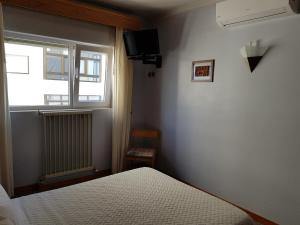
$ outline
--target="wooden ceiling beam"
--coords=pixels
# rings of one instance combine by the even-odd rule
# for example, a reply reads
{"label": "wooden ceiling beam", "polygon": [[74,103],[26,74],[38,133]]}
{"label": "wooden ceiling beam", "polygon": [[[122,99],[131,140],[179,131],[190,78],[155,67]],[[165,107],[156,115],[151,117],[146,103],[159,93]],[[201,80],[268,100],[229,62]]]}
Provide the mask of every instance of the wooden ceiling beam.
{"label": "wooden ceiling beam", "polygon": [[18,7],[42,13],[65,17],[79,20],[83,21],[96,23],[105,25],[125,28],[123,29],[138,30],[143,27],[143,21],[138,17],[121,13],[111,10],[87,4],[81,3],[77,1],[71,0],[0,0],[4,5],[15,7]]}

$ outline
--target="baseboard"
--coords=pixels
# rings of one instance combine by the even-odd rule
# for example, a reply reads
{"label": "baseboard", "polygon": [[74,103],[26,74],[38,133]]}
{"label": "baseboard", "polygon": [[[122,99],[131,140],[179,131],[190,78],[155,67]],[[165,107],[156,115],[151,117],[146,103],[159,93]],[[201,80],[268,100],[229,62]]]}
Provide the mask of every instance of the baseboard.
{"label": "baseboard", "polygon": [[14,191],[14,198],[41,192],[51,190],[68,186],[76,184],[95,179],[110,175],[111,175],[111,169],[106,169],[108,170],[95,171],[93,174],[85,176],[75,178],[51,183],[39,183],[20,187],[16,187]]}
{"label": "baseboard", "polygon": [[17,186],[14,190],[14,198],[15,198],[31,194],[37,193],[38,191],[38,189],[39,185],[37,184],[33,184],[31,185],[24,186],[18,187]]}
{"label": "baseboard", "polygon": [[[188,185],[206,193],[224,201],[244,211],[245,212],[256,222],[263,225],[279,225],[279,224],[265,218],[255,213],[241,207],[220,197],[207,191],[193,185],[185,181],[181,180],[180,181]],[[180,179],[175,178],[178,180]]]}
{"label": "baseboard", "polygon": [[251,216],[253,220],[260,224],[265,225],[280,225],[263,217],[246,209],[242,208],[238,206],[236,207],[238,207],[242,210],[246,212],[247,213]]}

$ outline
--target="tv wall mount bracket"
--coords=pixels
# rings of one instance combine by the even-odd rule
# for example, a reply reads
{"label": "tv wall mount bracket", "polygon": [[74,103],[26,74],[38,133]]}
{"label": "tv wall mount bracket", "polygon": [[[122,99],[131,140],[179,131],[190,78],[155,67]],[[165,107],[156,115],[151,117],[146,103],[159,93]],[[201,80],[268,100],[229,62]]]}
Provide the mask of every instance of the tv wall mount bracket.
{"label": "tv wall mount bracket", "polygon": [[161,68],[162,64],[162,56],[160,55],[144,55],[142,56],[137,56],[129,57],[130,60],[142,60],[143,64],[152,64],[156,66],[156,68]]}

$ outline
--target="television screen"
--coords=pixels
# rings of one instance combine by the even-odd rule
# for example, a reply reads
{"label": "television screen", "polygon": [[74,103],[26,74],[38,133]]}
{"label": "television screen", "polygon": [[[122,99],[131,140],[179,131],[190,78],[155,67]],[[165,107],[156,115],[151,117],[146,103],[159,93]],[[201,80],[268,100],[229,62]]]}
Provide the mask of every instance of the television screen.
{"label": "television screen", "polygon": [[160,54],[158,35],[158,33],[156,29],[149,29],[151,30],[133,31],[129,32],[125,32],[123,36],[124,38],[125,45],[127,54],[128,57],[136,56],[151,55],[155,55]]}

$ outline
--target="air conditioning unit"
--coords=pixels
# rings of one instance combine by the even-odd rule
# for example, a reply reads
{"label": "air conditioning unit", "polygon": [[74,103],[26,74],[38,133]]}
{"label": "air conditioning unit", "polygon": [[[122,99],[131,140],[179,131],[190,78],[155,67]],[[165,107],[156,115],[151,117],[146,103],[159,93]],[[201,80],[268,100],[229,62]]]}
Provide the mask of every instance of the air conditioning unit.
{"label": "air conditioning unit", "polygon": [[226,28],[254,22],[262,21],[274,18],[285,16],[292,15],[299,12],[300,0],[226,0],[216,4],[216,18],[217,22],[221,27]]}

